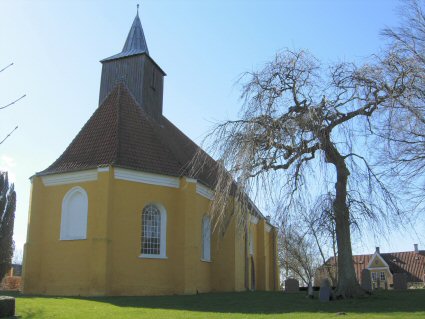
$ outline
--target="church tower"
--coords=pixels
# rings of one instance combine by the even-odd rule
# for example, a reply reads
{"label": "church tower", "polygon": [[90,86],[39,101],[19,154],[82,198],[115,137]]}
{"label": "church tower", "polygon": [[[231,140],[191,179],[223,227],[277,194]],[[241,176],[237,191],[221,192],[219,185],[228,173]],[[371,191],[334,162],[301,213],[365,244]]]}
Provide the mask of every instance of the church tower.
{"label": "church tower", "polygon": [[117,84],[124,83],[129,90],[137,102],[151,117],[157,121],[161,120],[163,103],[163,84],[165,73],[150,56],[140,19],[138,10],[130,30],[123,48],[120,53],[104,59],[100,61],[102,64],[102,69],[99,100],[99,106],[103,102]]}

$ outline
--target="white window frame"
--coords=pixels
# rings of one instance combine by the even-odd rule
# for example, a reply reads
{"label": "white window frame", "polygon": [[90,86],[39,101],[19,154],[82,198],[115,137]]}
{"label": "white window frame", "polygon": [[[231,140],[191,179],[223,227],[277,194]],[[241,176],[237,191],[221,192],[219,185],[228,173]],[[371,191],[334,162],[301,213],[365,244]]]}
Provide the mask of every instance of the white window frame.
{"label": "white window frame", "polygon": [[202,253],[201,260],[203,261],[210,262],[211,260],[211,220],[209,216],[205,215],[202,219],[202,226],[201,233],[202,239],[201,237],[202,249]]}
{"label": "white window frame", "polygon": [[376,282],[377,280],[377,273],[375,272],[371,272],[371,277],[373,282]]}
{"label": "white window frame", "polygon": [[[88,196],[86,191],[80,186],[77,186],[70,189],[65,195],[62,201],[61,223],[60,228],[60,240],[83,240],[87,239],[88,210]],[[75,194],[78,194],[82,195],[82,201],[83,199],[82,207],[81,218],[79,221],[79,224],[74,224],[71,216],[74,212],[70,212],[70,201]],[[81,235],[74,235],[70,228],[78,229],[77,233],[81,233]]]}
{"label": "white window frame", "polygon": [[[141,253],[138,258],[163,259],[167,259],[166,252],[166,245],[167,223],[167,214],[165,208],[162,204],[156,203],[149,203],[143,207],[142,212],[140,216],[141,224],[141,229],[142,231],[143,213],[144,209],[149,206],[155,206],[160,212],[160,253],[158,254],[151,254]],[[142,242],[142,238],[140,238],[140,246],[141,248],[143,244]],[[141,232],[141,236],[143,235]]]}
{"label": "white window frame", "polygon": [[380,274],[380,281],[386,281],[386,277],[385,272],[381,271]]}

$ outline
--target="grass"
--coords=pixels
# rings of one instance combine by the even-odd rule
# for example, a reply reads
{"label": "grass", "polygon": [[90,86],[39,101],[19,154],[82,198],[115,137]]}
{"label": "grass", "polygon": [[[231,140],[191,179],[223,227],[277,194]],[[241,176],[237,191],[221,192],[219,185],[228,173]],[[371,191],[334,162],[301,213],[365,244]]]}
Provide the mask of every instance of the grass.
{"label": "grass", "polygon": [[[256,292],[203,294],[190,296],[130,297],[107,297],[83,298],[28,296],[12,293],[16,298],[17,318],[24,319],[66,319],[83,318],[87,319],[110,318],[130,319],[147,318],[161,319],[180,318],[227,318],[231,319],[242,318],[250,319],[257,318],[341,318],[425,318],[425,290],[411,290],[402,292],[390,291],[383,291],[362,299],[337,301],[326,303],[321,303],[316,299],[307,299],[304,293],[290,294],[285,294],[281,292]],[[340,317],[339,312],[343,312],[347,314]]]}

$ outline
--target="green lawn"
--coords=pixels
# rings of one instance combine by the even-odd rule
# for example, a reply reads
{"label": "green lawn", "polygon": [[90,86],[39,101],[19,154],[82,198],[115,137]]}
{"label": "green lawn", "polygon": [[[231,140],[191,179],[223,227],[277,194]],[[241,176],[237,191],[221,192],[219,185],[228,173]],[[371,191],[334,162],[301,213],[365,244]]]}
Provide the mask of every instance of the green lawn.
{"label": "green lawn", "polygon": [[[356,300],[349,300],[321,303],[317,299],[311,300],[306,298],[304,293],[292,294],[269,292],[256,292],[204,294],[189,296],[135,297],[113,297],[79,298],[29,296],[13,294],[17,299],[17,317],[22,319],[77,318],[91,319],[104,318],[136,319],[141,318],[167,319],[174,318],[278,318],[388,318],[425,318],[425,290],[412,290],[403,292],[390,291],[377,293],[372,296]],[[337,315],[340,312],[346,312],[344,316]]]}

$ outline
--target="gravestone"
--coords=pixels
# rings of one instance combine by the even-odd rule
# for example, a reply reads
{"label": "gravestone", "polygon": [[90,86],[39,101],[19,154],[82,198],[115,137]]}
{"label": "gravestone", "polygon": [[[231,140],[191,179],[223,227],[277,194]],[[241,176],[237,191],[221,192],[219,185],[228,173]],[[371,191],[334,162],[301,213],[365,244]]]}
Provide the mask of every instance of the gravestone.
{"label": "gravestone", "polygon": [[370,292],[372,291],[372,283],[370,271],[369,269],[363,269],[361,273],[361,286],[365,291]]}
{"label": "gravestone", "polygon": [[320,287],[319,296],[319,300],[322,302],[328,302],[331,300],[332,294],[332,290],[331,288],[329,279],[325,278],[324,278],[321,283]]}
{"label": "gravestone", "polygon": [[285,292],[290,293],[300,292],[299,291],[299,284],[298,280],[290,278],[290,279],[285,280]]}
{"label": "gravestone", "polygon": [[393,288],[396,290],[407,290],[407,274],[405,273],[396,273],[394,274],[393,275]]}
{"label": "gravestone", "polygon": [[7,296],[0,296],[0,318],[13,317],[15,314],[15,298]]}
{"label": "gravestone", "polygon": [[314,297],[313,287],[311,282],[310,281],[308,285],[307,294],[308,298],[313,299]]}

